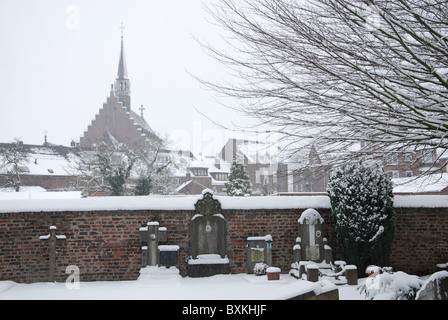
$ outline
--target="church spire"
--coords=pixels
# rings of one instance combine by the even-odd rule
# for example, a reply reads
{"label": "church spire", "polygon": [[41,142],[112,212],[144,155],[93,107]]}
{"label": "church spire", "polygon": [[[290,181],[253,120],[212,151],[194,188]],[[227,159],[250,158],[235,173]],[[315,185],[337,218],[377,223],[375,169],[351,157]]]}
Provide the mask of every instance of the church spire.
{"label": "church spire", "polygon": [[130,82],[128,77],[126,64],[124,52],[123,37],[123,33],[124,27],[122,23],[120,27],[121,31],[121,45],[117,77],[115,81],[115,94],[124,107],[126,107],[127,111],[130,112]]}
{"label": "church spire", "polygon": [[126,64],[124,52],[123,37],[123,33],[124,27],[122,23],[120,28],[121,30],[121,47],[120,54],[118,71],[117,75],[117,79],[124,79],[128,80],[128,78]]}

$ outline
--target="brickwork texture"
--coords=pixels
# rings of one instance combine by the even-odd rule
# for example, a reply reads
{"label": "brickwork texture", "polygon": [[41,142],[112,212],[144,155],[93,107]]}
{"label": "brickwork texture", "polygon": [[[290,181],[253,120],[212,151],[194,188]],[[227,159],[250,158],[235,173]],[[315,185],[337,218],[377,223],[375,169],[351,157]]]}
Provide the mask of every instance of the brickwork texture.
{"label": "brickwork texture", "polygon": [[[195,214],[194,210],[128,210],[97,211],[53,212],[24,212],[0,213],[0,280],[10,280],[26,283],[48,281],[49,260],[48,243],[40,240],[40,236],[49,234],[49,226],[57,226],[57,235],[65,235],[67,240],[56,243],[56,281],[63,282],[69,276],[65,272],[67,266],[75,265],[79,268],[81,281],[100,281],[133,280],[138,278],[141,265],[141,246],[138,229],[150,221],[158,221],[160,226],[167,228],[167,244],[179,245],[179,267],[182,275],[186,275],[186,266],[189,255],[189,228],[191,219]],[[401,270],[411,274],[426,274],[436,271],[436,264],[448,261],[448,208],[396,208],[396,235],[389,264],[396,270]],[[227,222],[227,246],[231,273],[246,272],[246,239],[251,236],[263,236],[269,234],[273,236],[273,265],[282,269],[282,272],[289,272],[292,259],[292,249],[298,233],[298,219],[304,209],[274,209],[242,210],[230,209],[221,211]],[[324,219],[324,234],[333,250],[333,260],[342,259],[337,246],[335,233],[330,221],[330,209],[317,209]]]}

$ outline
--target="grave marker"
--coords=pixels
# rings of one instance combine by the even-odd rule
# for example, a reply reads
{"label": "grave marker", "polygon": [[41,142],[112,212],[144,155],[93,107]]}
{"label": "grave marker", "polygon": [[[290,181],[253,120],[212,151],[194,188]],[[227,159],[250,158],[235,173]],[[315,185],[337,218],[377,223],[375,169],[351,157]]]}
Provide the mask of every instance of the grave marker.
{"label": "grave marker", "polygon": [[156,266],[158,263],[158,247],[159,237],[158,233],[159,229],[159,222],[148,222],[146,227],[139,228],[140,234],[140,239],[143,245],[142,250],[143,257],[142,258],[142,263],[144,267],[147,265],[152,266]]}
{"label": "grave marker", "polygon": [[265,235],[267,236],[255,237],[248,237],[247,240],[247,246],[246,244],[247,249],[246,260],[247,273],[250,274],[254,273],[254,268],[257,263],[263,263],[269,266],[272,266],[272,245],[273,241],[271,235]]}
{"label": "grave marker", "polygon": [[230,272],[226,241],[227,234],[226,225],[226,220],[221,213],[221,205],[219,201],[213,198],[213,191],[207,189],[202,192],[202,198],[195,203],[196,214],[192,217],[190,225],[190,257],[187,270],[188,276],[193,277],[204,277],[219,274],[226,274]]}
{"label": "grave marker", "polygon": [[55,279],[56,257],[57,252],[56,249],[57,240],[66,240],[66,236],[64,235],[56,235],[57,226],[51,226],[49,227],[50,233],[47,235],[41,236],[39,237],[40,241],[48,241],[49,261],[49,281],[54,283]]}

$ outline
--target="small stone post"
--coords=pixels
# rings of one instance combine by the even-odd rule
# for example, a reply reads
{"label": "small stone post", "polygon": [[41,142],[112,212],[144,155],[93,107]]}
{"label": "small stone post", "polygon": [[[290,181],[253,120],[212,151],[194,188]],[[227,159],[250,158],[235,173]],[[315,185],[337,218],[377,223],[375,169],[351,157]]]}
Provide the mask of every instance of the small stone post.
{"label": "small stone post", "polygon": [[148,245],[148,265],[152,266],[156,266],[158,263],[158,233],[159,223],[157,222],[149,222],[147,223],[148,229],[148,234],[149,238]]}
{"label": "small stone post", "polygon": [[349,285],[357,285],[358,283],[357,271],[357,267],[354,265],[348,265],[345,267],[346,273],[346,277],[348,286]]}
{"label": "small stone post", "polygon": [[56,246],[57,240],[66,240],[66,236],[64,235],[56,235],[57,226],[50,226],[49,231],[50,229],[50,234],[44,236],[40,236],[40,241],[49,241],[49,249],[48,247],[49,255],[49,282],[54,282],[55,280],[56,257],[57,252],[56,251]]}
{"label": "small stone post", "polygon": [[315,264],[309,264],[306,266],[307,272],[307,281],[313,282],[317,282],[319,277],[319,267]]}

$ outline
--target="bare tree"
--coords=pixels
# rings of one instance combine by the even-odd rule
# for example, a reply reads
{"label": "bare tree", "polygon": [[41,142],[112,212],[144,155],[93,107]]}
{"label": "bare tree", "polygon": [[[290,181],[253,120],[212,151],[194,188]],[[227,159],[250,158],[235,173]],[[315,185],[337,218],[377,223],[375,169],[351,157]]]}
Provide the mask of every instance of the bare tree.
{"label": "bare tree", "polygon": [[[163,147],[165,142],[161,139],[145,146],[129,146],[114,140],[102,143],[89,150],[84,150],[72,170],[78,177],[77,188],[83,191],[83,196],[96,195],[102,192],[115,196],[139,194],[147,194],[151,191],[162,193],[170,193],[170,187],[174,185],[170,182],[174,179],[170,170],[172,163],[170,160],[161,162],[159,159],[160,154],[163,153]],[[144,183],[145,187],[138,186],[139,180]]]}
{"label": "bare tree", "polygon": [[144,191],[136,189],[136,195],[146,195],[151,192],[161,194],[168,194],[174,192],[174,176],[171,169],[173,168],[174,164],[168,153],[164,148],[164,144],[162,140],[160,143],[155,143],[149,148],[138,149],[135,151],[137,155],[137,162],[135,166],[135,172],[140,182],[144,181],[149,185],[149,189],[143,188]]}
{"label": "bare tree", "polygon": [[[231,107],[257,119],[261,123],[278,130],[293,156],[305,154],[302,148],[313,145],[319,150],[323,165],[345,162],[355,157],[378,154],[388,151],[418,151],[422,154],[439,148],[445,150],[448,144],[448,2],[439,0],[260,0],[220,0],[220,4],[209,8],[209,12],[228,33],[226,39],[230,47],[216,48],[206,43],[204,45],[214,57],[229,67],[234,77],[233,81],[226,82],[200,79],[202,83],[224,95],[241,99],[241,104]],[[364,142],[361,148],[351,148],[360,141]]]}
{"label": "bare tree", "polygon": [[28,163],[28,151],[19,140],[20,139],[15,139],[15,141],[7,144],[2,144],[0,147],[0,167],[5,174],[2,177],[2,186],[10,187],[14,187],[16,192],[19,192],[21,185],[21,179],[20,177],[24,170],[24,166]]}
{"label": "bare tree", "polygon": [[130,175],[136,160],[135,154],[124,145],[110,143],[112,144],[102,144],[91,150],[82,151],[74,169],[78,174],[78,186],[82,191],[84,196],[95,195],[101,192],[106,192],[111,195],[116,196],[126,195],[126,183]]}

